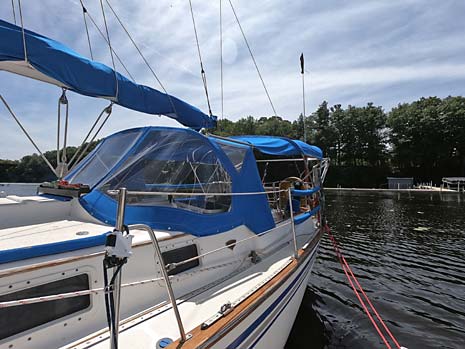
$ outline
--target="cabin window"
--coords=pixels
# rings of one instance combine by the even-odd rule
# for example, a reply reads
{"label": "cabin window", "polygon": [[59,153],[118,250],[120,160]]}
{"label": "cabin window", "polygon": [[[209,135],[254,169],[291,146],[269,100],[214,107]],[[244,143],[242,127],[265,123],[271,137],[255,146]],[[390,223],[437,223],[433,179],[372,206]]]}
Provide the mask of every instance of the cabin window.
{"label": "cabin window", "polygon": [[[179,262],[198,256],[197,248],[195,244],[190,245],[179,248],[172,250],[167,251],[162,253],[162,255],[165,265],[167,265],[171,263],[175,263]],[[199,259],[194,260],[189,262],[181,265],[173,269],[168,271],[168,275],[175,275],[187,270],[199,266]]]}
{"label": "cabin window", "polygon": [[[90,306],[90,295],[70,298],[17,306],[0,309],[0,340],[46,323],[80,311]],[[79,275],[60,280],[37,286],[0,296],[0,302],[51,295],[89,289],[89,278],[87,274]]]}
{"label": "cabin window", "polygon": [[95,151],[90,154],[88,160],[84,160],[80,163],[84,164],[74,172],[67,176],[65,179],[72,183],[79,183],[89,185],[91,188],[119,162],[139,137],[140,130],[130,130],[130,131],[117,134],[104,140]]}
{"label": "cabin window", "polygon": [[247,152],[247,148],[244,148],[225,143],[220,141],[216,140],[217,143],[221,148],[230,160],[239,173],[241,169],[244,161],[245,156]]}
{"label": "cabin window", "polygon": [[225,212],[229,210],[231,203],[231,196],[226,194],[231,193],[231,179],[217,157],[211,144],[206,140],[185,132],[178,132],[159,130],[150,132],[125,161],[116,172],[100,189],[104,194],[110,189],[116,189],[124,187],[131,191],[139,191],[141,195],[131,195],[128,199],[128,205],[147,206],[162,206],[183,209],[204,214],[211,214]]}

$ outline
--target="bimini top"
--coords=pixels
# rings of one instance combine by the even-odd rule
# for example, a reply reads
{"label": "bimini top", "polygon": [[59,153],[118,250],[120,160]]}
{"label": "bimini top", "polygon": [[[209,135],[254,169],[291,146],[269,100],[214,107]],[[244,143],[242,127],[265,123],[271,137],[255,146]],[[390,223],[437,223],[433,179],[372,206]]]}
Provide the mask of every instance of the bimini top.
{"label": "bimini top", "polygon": [[[144,113],[159,115],[165,115],[176,120],[186,126],[198,130],[202,128],[213,128],[216,124],[216,117],[207,115],[195,107],[177,98],[147,86],[137,84],[104,64],[85,58],[59,42],[25,29],[25,45],[23,43],[22,28],[0,19],[0,70],[4,70],[53,84],[88,96],[105,98],[127,108]],[[25,58],[24,47],[26,45],[27,61]]]}
{"label": "bimini top", "polygon": [[319,147],[308,144],[299,140],[294,140],[284,137],[262,136],[252,136],[235,136],[230,138],[249,144],[263,153],[271,155],[282,156],[291,156],[304,155],[318,159],[322,159],[323,155],[322,151]]}
{"label": "bimini top", "polygon": [[[124,187],[133,192],[139,192],[128,196],[125,219],[126,224],[144,223],[154,228],[186,232],[198,236],[217,234],[245,224],[252,232],[259,233],[275,226],[264,189],[261,182],[253,152],[251,147],[223,140],[214,140],[190,129],[159,127],[146,127],[122,131],[104,139],[65,179],[72,183],[88,184],[92,191],[80,198],[81,205],[92,215],[101,221],[113,225],[115,221],[117,202],[108,191]],[[255,193],[252,195],[231,195],[234,193]]]}

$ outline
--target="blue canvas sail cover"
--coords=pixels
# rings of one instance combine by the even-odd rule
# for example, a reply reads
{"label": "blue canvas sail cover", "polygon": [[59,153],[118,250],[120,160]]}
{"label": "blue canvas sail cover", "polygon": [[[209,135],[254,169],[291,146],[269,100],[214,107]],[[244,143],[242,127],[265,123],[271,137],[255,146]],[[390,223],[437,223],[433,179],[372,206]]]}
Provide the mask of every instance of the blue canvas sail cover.
{"label": "blue canvas sail cover", "polygon": [[145,113],[159,115],[165,115],[174,119],[186,126],[197,130],[204,128],[213,128],[216,124],[216,117],[207,115],[195,107],[177,98],[147,86],[137,84],[104,64],[85,58],[64,45],[56,41],[31,31],[25,29],[25,43],[27,55],[27,63],[25,59],[22,30],[16,25],[0,20],[0,70],[6,70],[51,83],[87,96],[106,98],[120,105],[133,110]]}
{"label": "blue canvas sail cover", "polygon": [[266,154],[278,156],[295,156],[304,155],[318,159],[323,159],[323,152],[319,147],[305,143],[299,140],[293,140],[285,137],[263,136],[252,135],[254,136],[235,136],[230,138],[249,144],[263,153]]}

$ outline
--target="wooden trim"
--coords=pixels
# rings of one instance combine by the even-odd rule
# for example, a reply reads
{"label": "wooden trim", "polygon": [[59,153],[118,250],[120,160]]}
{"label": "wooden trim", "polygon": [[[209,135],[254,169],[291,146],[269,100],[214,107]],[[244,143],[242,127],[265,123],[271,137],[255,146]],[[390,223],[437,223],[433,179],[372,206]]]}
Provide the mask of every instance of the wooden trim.
{"label": "wooden trim", "polygon": [[[78,256],[67,257],[50,261],[37,263],[35,264],[8,269],[0,272],[0,277],[4,277],[20,273],[28,272],[38,270],[44,268],[54,267],[61,265],[91,258],[104,255],[106,251],[101,251]],[[160,239],[157,241],[162,242],[167,241],[187,236],[189,234],[180,234],[176,235],[171,235]],[[151,240],[140,242],[133,244],[133,248],[136,248],[152,244]],[[63,253],[69,253],[68,251]]]}
{"label": "wooden trim", "polygon": [[184,349],[205,348],[209,348],[221,339],[231,331],[249,315],[262,304],[290,278],[306,260],[306,259],[319,241],[322,235],[321,228],[318,233],[308,245],[305,250],[300,249],[298,252],[298,259],[295,259],[272,279],[251,295],[228,314],[213,324],[209,328],[202,330],[199,326],[189,332],[193,336],[184,343],[180,343],[179,339],[168,347],[169,349],[180,348]]}

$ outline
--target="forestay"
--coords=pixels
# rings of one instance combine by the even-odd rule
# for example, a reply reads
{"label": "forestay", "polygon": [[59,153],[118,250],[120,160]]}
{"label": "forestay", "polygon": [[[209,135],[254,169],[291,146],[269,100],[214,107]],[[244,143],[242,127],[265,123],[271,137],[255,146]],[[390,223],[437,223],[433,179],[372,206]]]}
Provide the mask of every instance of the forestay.
{"label": "forestay", "polygon": [[213,128],[216,124],[216,117],[207,115],[195,107],[177,98],[147,86],[137,84],[104,64],[85,58],[59,42],[28,30],[24,30],[24,42],[21,28],[10,23],[0,20],[0,70],[8,71],[49,83],[71,90],[83,95],[108,99],[122,106],[140,112],[157,115],[165,115],[176,120],[186,126],[198,130],[202,128]]}

